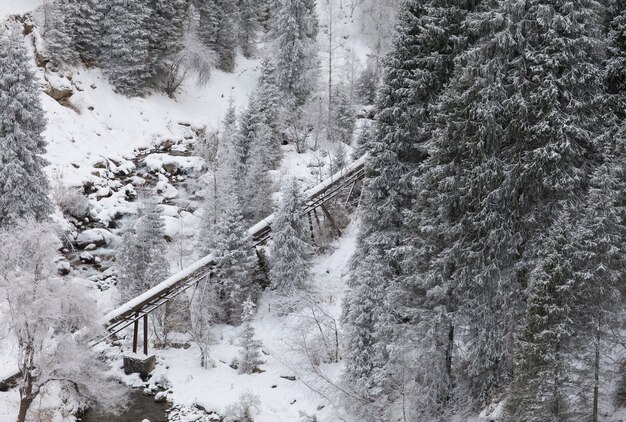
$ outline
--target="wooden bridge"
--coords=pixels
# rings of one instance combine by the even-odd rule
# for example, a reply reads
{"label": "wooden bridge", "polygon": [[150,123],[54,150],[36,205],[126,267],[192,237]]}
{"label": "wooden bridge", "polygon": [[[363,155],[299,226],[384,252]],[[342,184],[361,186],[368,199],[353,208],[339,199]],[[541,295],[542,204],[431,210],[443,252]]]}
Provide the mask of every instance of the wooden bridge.
{"label": "wooden bridge", "polygon": [[[209,255],[201,259],[135,298],[122,305],[105,315],[103,323],[108,334],[92,340],[90,344],[93,347],[133,324],[133,353],[137,352],[138,343],[139,321],[143,319],[143,353],[148,355],[148,315],[161,306],[204,279],[213,277],[217,263],[213,256]],[[311,214],[320,208],[334,226],[332,218],[325,205],[329,201],[349,187],[346,203],[352,199],[356,184],[364,175],[365,155],[350,165],[305,192],[306,200],[302,216],[311,219]],[[267,241],[271,235],[271,226],[274,219],[273,214],[251,227],[248,231],[255,247]],[[0,391],[4,391],[16,382],[20,376],[19,372],[11,373],[0,376]]]}

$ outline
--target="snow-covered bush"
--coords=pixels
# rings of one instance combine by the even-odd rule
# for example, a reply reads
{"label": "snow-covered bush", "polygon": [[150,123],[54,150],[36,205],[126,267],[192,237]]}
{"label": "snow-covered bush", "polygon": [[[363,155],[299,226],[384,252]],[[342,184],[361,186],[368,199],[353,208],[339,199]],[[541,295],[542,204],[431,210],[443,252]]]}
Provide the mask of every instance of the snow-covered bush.
{"label": "snow-covered bush", "polygon": [[87,215],[89,208],[89,200],[81,192],[79,188],[71,187],[64,184],[59,180],[57,179],[53,192],[53,195],[56,203],[64,215],[69,215],[79,219],[84,217]]}
{"label": "snow-covered bush", "polygon": [[261,403],[259,397],[251,393],[249,390],[240,395],[238,401],[227,406],[224,410],[224,422],[254,422],[254,417],[260,410]]}

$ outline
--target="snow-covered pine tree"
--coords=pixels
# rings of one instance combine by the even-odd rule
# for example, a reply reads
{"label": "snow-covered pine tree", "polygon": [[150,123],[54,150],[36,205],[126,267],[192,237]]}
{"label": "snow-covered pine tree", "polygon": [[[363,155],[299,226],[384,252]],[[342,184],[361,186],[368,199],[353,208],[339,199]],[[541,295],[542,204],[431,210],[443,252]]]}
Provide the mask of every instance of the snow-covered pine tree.
{"label": "snow-covered pine tree", "polygon": [[346,92],[346,88],[340,85],[332,97],[332,102],[331,106],[333,119],[329,128],[329,139],[343,143],[348,145],[352,145],[352,137],[355,126],[355,113],[350,99]]}
{"label": "snow-covered pine tree", "polygon": [[237,5],[236,0],[199,0],[198,7],[200,23],[198,35],[200,39],[204,44],[215,52],[217,56],[217,67],[223,71],[230,72],[234,71],[235,59],[235,49],[237,45]]}
{"label": "snow-covered pine tree", "polygon": [[410,218],[416,235],[410,244],[419,255],[408,252],[409,263],[428,263],[428,268],[415,268],[414,288],[418,292],[426,287],[449,293],[441,296],[450,306],[453,317],[472,322],[454,334],[469,345],[460,367],[466,368],[456,375],[458,382],[467,381],[476,406],[483,405],[510,380],[513,366],[513,338],[524,311],[523,291],[530,270],[536,266],[536,253],[541,250],[541,233],[554,219],[559,203],[583,194],[586,179],[598,156],[593,145],[602,127],[598,122],[595,104],[601,90],[597,35],[598,9],[582,1],[572,8],[549,1],[538,1],[528,5],[506,1],[484,4],[466,19],[467,35],[477,43],[457,60],[457,69],[437,113],[441,127],[431,141],[430,157],[417,174],[415,190],[421,194],[414,203],[415,215]]}
{"label": "snow-covered pine tree", "polygon": [[102,64],[111,82],[119,93],[129,96],[140,96],[145,94],[150,90],[154,74],[154,70],[150,47],[150,29],[151,11],[147,4],[147,0],[128,1],[124,0],[112,0],[109,11],[104,21],[104,38],[99,45],[105,45],[102,55]]}
{"label": "snow-covered pine tree", "polygon": [[626,161],[626,153],[623,146],[624,137],[618,136],[606,140],[604,151],[604,162],[594,172],[589,182],[589,190],[584,203],[577,207],[577,223],[574,231],[576,243],[574,256],[576,281],[576,290],[573,296],[573,312],[571,318],[576,328],[576,338],[574,347],[578,370],[569,376],[576,388],[569,391],[570,396],[577,392],[577,398],[571,409],[586,419],[596,422],[600,419],[600,399],[611,395],[608,379],[620,369],[610,357],[610,350],[617,345],[614,329],[624,323],[624,312],[623,299],[626,294],[624,283],[626,232],[623,222],[625,206],[622,182]]}
{"label": "snow-covered pine tree", "polygon": [[[120,291],[122,301],[127,301],[143,293],[169,277],[170,273],[170,267],[166,258],[167,252],[167,244],[164,237],[165,225],[162,219],[162,208],[154,196],[145,196],[142,200],[142,204],[139,210],[139,217],[134,226],[126,230],[122,238],[122,242],[116,253],[116,263],[118,275],[118,287]],[[167,325],[168,307],[162,307],[151,315],[156,334],[161,344],[166,344],[168,332]]]}
{"label": "snow-covered pine tree", "polygon": [[225,117],[217,153],[218,167],[212,178],[213,186],[208,189],[212,191],[206,203],[202,230],[201,247],[208,253],[214,253],[219,263],[219,272],[216,282],[223,307],[225,322],[237,322],[241,314],[241,305],[247,296],[254,298],[258,295],[258,287],[254,281],[254,272],[256,261],[252,241],[242,214],[243,207],[240,194],[243,181],[241,154],[237,142],[237,125],[235,109],[232,102]]}
{"label": "snow-covered pine tree", "polygon": [[244,212],[245,220],[251,224],[257,222],[271,214],[273,212],[274,204],[272,198],[274,191],[272,175],[269,172],[271,168],[272,159],[269,155],[271,154],[271,144],[275,141],[272,136],[272,132],[269,126],[262,124],[258,124],[255,130],[246,165],[245,191]]}
{"label": "snow-covered pine tree", "polygon": [[209,254],[213,249],[217,222],[225,208],[225,202],[233,192],[233,186],[242,186],[244,182],[244,168],[241,160],[242,154],[238,134],[236,109],[231,101],[223,121],[221,130],[217,135],[217,142],[215,154],[215,167],[209,170],[208,179],[207,194],[203,206],[202,226],[200,231],[199,248]]}
{"label": "snow-covered pine tree", "polygon": [[[411,208],[416,191],[410,182],[420,162],[427,156],[422,145],[429,141],[434,125],[429,111],[446,85],[454,68],[454,58],[464,48],[460,28],[468,5],[464,2],[437,2],[407,1],[402,4],[393,48],[384,62],[383,78],[376,106],[377,116],[371,136],[366,132],[363,150],[367,149],[371,156],[367,163],[361,205],[361,225],[350,273],[351,287],[344,302],[344,309],[355,307],[360,299],[355,293],[361,282],[359,275],[369,270],[367,257],[375,253],[381,258],[376,271],[385,275],[383,288],[390,296],[389,305],[382,302],[374,303],[372,312],[378,315],[394,312],[383,319],[392,321],[398,315],[405,321],[417,325],[425,314],[430,314],[433,325],[420,327],[421,336],[408,329],[413,335],[398,338],[400,348],[409,344],[424,340],[426,344],[412,344],[425,350],[437,350],[438,354],[429,356],[435,360],[419,366],[424,369],[446,367],[450,370],[451,346],[455,338],[448,319],[441,320],[441,305],[445,309],[448,295],[441,279],[421,277],[428,267],[428,253],[434,245],[407,250],[411,244],[407,238],[410,233],[405,215]],[[397,388],[376,388],[376,379],[388,379],[387,385],[402,385],[402,381],[394,378],[405,369],[379,363],[375,373],[353,371],[345,381],[373,387],[368,391],[363,393],[381,408],[401,390]],[[446,378],[422,389],[438,398],[450,398],[450,374],[444,374]],[[439,401],[428,402],[426,397],[407,397],[407,401],[422,402],[425,414],[434,415],[446,404]],[[375,347],[382,351],[394,346],[390,336],[376,337],[376,333],[370,334],[378,343]],[[443,299],[443,304],[437,301],[422,311],[422,299],[429,290]],[[447,339],[445,344],[433,349],[430,339]],[[432,219],[426,224],[417,226],[414,232],[419,233],[433,224]],[[344,312],[344,325],[355,324],[350,319],[354,314]],[[359,354],[348,356],[346,364],[350,367]],[[357,341],[349,332],[347,342],[355,345]],[[433,185],[429,185],[425,192],[433,192]],[[444,331],[433,334],[435,328]],[[438,232],[438,236],[445,236],[445,232]],[[424,252],[423,260],[418,256]]]}
{"label": "snow-covered pine tree", "polygon": [[80,58],[76,51],[69,21],[69,17],[73,12],[74,4],[68,0],[61,0],[54,3],[51,7],[51,22],[45,33],[46,49],[49,59],[54,65],[58,66],[64,63],[75,64]]}
{"label": "snow-covered pine tree", "polygon": [[46,120],[41,104],[34,74],[29,67],[31,62],[26,52],[23,40],[16,29],[10,33],[5,30],[0,30],[0,108],[2,112],[0,116],[0,227],[9,227],[21,219],[30,218],[39,221],[46,219],[52,211],[52,205],[49,198],[49,184],[43,169],[47,163],[42,156],[45,152],[46,143],[42,135],[46,125]]}
{"label": "snow-covered pine tree", "polygon": [[524,327],[516,342],[515,367],[515,375],[507,405],[506,421],[517,422],[555,422],[563,420],[571,411],[565,383],[568,378],[568,342],[574,331],[572,314],[574,310],[573,304],[576,286],[573,265],[572,225],[563,213],[557,219],[546,237],[544,246],[545,256],[529,277],[530,289]]}
{"label": "snow-covered pine tree", "polygon": [[288,297],[308,288],[311,277],[311,269],[312,247],[309,241],[307,230],[302,214],[304,207],[303,199],[299,184],[294,178],[286,187],[283,192],[282,202],[276,214],[272,227],[272,236],[270,248],[270,265],[269,278],[272,288],[277,290],[282,295]]}
{"label": "snow-covered pine tree", "polygon": [[165,259],[167,246],[164,236],[165,226],[162,218],[162,210],[156,198],[147,195],[142,197],[142,204],[139,209],[139,216],[135,223],[124,234],[116,256],[118,271],[118,282],[123,302],[135,297],[169,277],[170,270],[169,265]]}
{"label": "snow-covered pine tree", "polygon": [[264,362],[261,358],[261,352],[262,342],[255,337],[255,330],[251,323],[255,313],[256,306],[249,296],[242,306],[243,309],[241,318],[243,327],[239,335],[239,339],[238,344],[241,349],[238,358],[238,372],[241,374],[253,374]]}
{"label": "snow-covered pine tree", "polygon": [[149,42],[150,58],[153,64],[153,73],[157,78],[162,79],[168,77],[172,65],[172,61],[176,59],[177,55],[183,48],[184,31],[190,5],[188,0],[153,0],[148,5],[150,9],[150,18],[147,23],[149,34]]}
{"label": "snow-covered pine tree", "polygon": [[269,59],[263,59],[261,66],[261,73],[256,87],[250,96],[248,107],[242,114],[240,128],[240,147],[243,153],[241,162],[246,163],[253,143],[263,143],[264,164],[269,169],[276,169],[280,163],[282,156],[280,147],[279,118],[280,103],[274,75],[274,69]]}
{"label": "snow-covered pine tree", "polygon": [[78,53],[82,61],[88,66],[100,63],[103,47],[103,37],[105,30],[105,17],[108,13],[110,7],[109,2],[102,2],[98,0],[68,0],[67,14],[66,18],[75,49]]}
{"label": "snow-covered pine tree", "polygon": [[380,392],[389,392],[391,380],[387,373],[389,350],[386,346],[391,343],[393,326],[391,322],[388,298],[386,288],[390,275],[383,259],[378,250],[374,250],[358,265],[352,260],[352,268],[348,282],[348,290],[344,304],[342,316],[345,335],[345,353],[346,368],[343,374],[343,380],[355,394],[365,400],[348,400],[347,407],[364,422],[371,422],[385,420],[387,402],[379,399]]}
{"label": "snow-covered pine tree", "polygon": [[212,242],[213,246],[212,251],[219,263],[218,284],[226,322],[231,323],[237,323],[241,315],[241,305],[246,297],[256,298],[259,293],[259,286],[255,285],[254,274],[256,258],[252,244],[252,240],[249,234],[241,212],[242,207],[236,192],[237,187],[231,180],[221,180],[222,184],[231,187],[230,191],[224,193],[221,198],[223,206],[217,219]]}
{"label": "snow-covered pine tree", "polygon": [[259,0],[239,0],[238,12],[239,45],[245,58],[253,58],[256,52],[256,39],[260,26],[259,22],[260,8]]}
{"label": "snow-covered pine tree", "polygon": [[316,52],[317,54],[316,39],[318,32],[318,21],[315,9],[315,0],[275,0],[273,8],[275,12],[271,19],[270,37],[273,41],[273,53],[275,57],[276,75],[278,87],[288,101],[292,101],[296,107],[305,103],[315,84]]}

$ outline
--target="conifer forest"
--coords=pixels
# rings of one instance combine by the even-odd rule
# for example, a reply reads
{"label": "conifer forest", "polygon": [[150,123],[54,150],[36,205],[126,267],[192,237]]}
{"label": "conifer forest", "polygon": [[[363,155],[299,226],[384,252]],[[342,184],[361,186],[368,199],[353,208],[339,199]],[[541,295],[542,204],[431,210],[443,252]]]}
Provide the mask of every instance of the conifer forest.
{"label": "conifer forest", "polygon": [[0,0],[0,422],[626,422],[626,0]]}

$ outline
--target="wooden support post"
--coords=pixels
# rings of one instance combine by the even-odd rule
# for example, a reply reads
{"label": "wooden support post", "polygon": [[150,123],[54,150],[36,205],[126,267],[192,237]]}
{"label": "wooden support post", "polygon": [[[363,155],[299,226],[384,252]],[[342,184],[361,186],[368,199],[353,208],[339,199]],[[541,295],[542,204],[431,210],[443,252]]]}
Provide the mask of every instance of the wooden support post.
{"label": "wooden support post", "polygon": [[357,182],[358,180],[357,178],[353,183],[349,192],[348,197],[347,197],[345,202],[345,206],[347,206],[351,198]]}
{"label": "wooden support post", "polygon": [[316,208],[314,208],[313,211],[318,228],[319,227],[321,227],[321,225],[317,212]]}
{"label": "wooden support post", "polygon": [[136,353],[137,352],[138,332],[138,327],[139,321],[138,316],[137,314],[137,319],[134,320],[133,327],[133,348],[132,346],[133,353]]}
{"label": "wooden support post", "polygon": [[146,313],[143,318],[143,351],[144,355],[148,356],[148,316]]}
{"label": "wooden support post", "polygon": [[342,232],[341,231],[335,223],[329,212],[325,206],[326,205],[322,204],[321,207],[325,215],[331,223],[331,224],[340,236],[342,235]]}
{"label": "wooden support post", "polygon": [[311,235],[311,240],[314,244],[315,240],[314,231],[312,219],[311,212],[309,212],[308,215],[309,226]]}

